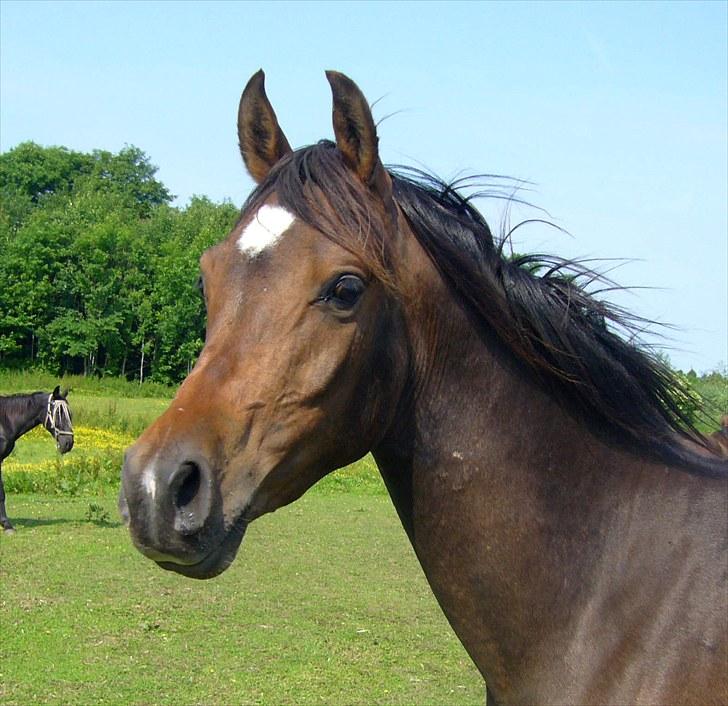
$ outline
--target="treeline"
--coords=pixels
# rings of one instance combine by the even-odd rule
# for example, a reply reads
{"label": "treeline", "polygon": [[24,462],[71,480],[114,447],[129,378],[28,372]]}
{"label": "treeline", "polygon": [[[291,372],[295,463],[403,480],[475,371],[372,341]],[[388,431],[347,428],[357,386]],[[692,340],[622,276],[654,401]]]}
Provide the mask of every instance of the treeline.
{"label": "treeline", "polygon": [[[173,385],[183,380],[204,344],[205,311],[197,286],[199,254],[229,231],[238,216],[238,209],[230,203],[216,204],[203,197],[194,197],[184,209],[171,206],[173,197],[156,176],[156,168],[139,148],[129,146],[116,153],[98,150],[87,154],[60,147],[42,147],[28,141],[0,155],[0,370],[42,369],[56,375],[116,376]],[[691,371],[683,376],[691,388],[706,398],[713,413],[728,413],[728,383],[725,370],[700,376]]]}
{"label": "treeline", "polygon": [[196,285],[201,251],[223,238],[235,221],[239,210],[230,203],[216,204],[203,197],[194,197],[184,209],[171,206],[173,197],[156,176],[156,169],[140,149],[129,146],[116,153],[98,150],[88,154],[57,147],[44,147],[28,142],[0,155],[0,369],[39,367],[59,374],[118,375],[131,379],[176,383],[186,375],[202,347],[204,335],[204,307]]}

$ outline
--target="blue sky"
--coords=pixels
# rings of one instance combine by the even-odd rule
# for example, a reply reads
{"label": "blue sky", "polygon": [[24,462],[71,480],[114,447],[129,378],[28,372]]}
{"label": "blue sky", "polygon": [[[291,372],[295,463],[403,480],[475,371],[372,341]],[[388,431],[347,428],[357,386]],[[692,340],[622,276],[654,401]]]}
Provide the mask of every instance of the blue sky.
{"label": "blue sky", "polygon": [[[518,229],[515,249],[628,260],[612,276],[625,286],[646,287],[614,299],[642,316],[676,326],[668,332],[671,361],[683,369],[709,370],[728,363],[728,39],[728,2],[571,3],[205,2],[4,2],[0,4],[0,150],[5,151],[25,140],[80,150],[117,149],[132,143],[146,152],[182,206],[193,193],[241,204],[252,186],[237,152],[235,121],[239,95],[251,73],[263,67],[269,96],[291,144],[298,147],[332,135],[330,94],[323,70],[334,68],[354,78],[375,106],[375,118],[385,118],[379,129],[382,160],[423,166],[446,178],[476,172],[503,174],[533,182],[533,190],[522,196],[545,209],[570,235],[543,228]],[[482,202],[480,207],[498,231],[505,217],[502,201]],[[514,208],[512,222],[535,214]]]}

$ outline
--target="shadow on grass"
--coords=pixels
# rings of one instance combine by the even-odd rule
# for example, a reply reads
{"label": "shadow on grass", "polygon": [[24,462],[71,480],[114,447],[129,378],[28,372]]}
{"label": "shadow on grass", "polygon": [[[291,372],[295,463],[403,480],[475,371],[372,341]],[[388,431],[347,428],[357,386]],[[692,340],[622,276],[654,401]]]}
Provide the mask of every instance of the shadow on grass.
{"label": "shadow on grass", "polygon": [[118,521],[78,518],[18,518],[14,516],[10,518],[15,529],[19,530],[24,528],[28,529],[38,527],[68,524],[88,524],[103,528],[107,528],[112,529],[121,527],[122,523]]}

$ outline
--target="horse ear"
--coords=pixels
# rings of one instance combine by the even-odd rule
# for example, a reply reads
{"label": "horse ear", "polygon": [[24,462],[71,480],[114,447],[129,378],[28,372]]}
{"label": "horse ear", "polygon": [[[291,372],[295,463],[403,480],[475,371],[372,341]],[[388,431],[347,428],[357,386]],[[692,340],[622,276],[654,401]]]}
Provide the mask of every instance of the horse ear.
{"label": "horse ear", "polygon": [[241,154],[250,175],[258,183],[263,181],[273,166],[283,157],[292,151],[290,146],[278,123],[276,116],[265,92],[264,85],[264,72],[260,70],[251,77],[242,94],[238,112],[238,137]]}
{"label": "horse ear", "polygon": [[53,398],[56,399],[60,396],[60,385],[57,385],[54,389],[52,393]]}
{"label": "horse ear", "polygon": [[391,180],[379,157],[378,146],[378,137],[370,108],[362,92],[352,80],[343,74],[335,71],[327,71],[326,75],[332,89],[333,101],[333,124],[337,147],[348,165],[366,185],[378,192],[385,202],[391,201]]}

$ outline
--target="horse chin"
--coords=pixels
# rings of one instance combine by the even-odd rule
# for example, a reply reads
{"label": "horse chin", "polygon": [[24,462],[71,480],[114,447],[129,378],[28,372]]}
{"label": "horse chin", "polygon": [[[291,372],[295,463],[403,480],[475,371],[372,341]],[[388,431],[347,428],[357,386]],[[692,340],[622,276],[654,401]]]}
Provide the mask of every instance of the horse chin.
{"label": "horse chin", "polygon": [[224,537],[220,544],[199,562],[192,564],[181,564],[169,561],[156,561],[161,568],[178,573],[190,578],[201,579],[208,579],[213,578],[224,572],[233,562],[246,531],[248,522],[244,520],[240,520],[233,525]]}

